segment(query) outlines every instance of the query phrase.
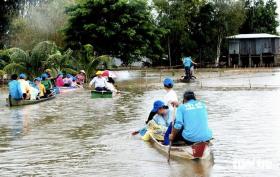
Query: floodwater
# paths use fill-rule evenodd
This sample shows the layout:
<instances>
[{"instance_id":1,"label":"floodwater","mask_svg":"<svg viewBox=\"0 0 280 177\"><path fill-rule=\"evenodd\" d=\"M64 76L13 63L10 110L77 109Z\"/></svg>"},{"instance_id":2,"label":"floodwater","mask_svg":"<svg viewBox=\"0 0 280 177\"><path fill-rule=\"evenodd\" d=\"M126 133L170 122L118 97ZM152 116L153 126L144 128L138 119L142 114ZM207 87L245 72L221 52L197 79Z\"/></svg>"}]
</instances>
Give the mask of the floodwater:
<instances>
[{"instance_id":1,"label":"floodwater","mask_svg":"<svg viewBox=\"0 0 280 177\"><path fill-rule=\"evenodd\" d=\"M129 136L131 132L142 127L154 101L164 96L160 81L167 75L173 75L167 72L127 72L128 77L124 80L118 82L119 88L128 92L111 99L91 100L89 90L84 90L60 95L54 100L38 104L15 108L9 108L5 107L6 88L0 89L0 176L104 176L163 177L242 177L276 177L280 175L280 100L280 73L277 69L272 72L249 72L197 73L198 81L188 84L179 83L174 87L181 99L184 90L193 89L197 94L198 98L206 102L209 113L209 123L214 132L213 159L209 161L189 161L174 159L168 165L166 156L158 151L149 142L144 142L138 137ZM179 77L176 72L174 78Z\"/></svg>"}]
</instances>

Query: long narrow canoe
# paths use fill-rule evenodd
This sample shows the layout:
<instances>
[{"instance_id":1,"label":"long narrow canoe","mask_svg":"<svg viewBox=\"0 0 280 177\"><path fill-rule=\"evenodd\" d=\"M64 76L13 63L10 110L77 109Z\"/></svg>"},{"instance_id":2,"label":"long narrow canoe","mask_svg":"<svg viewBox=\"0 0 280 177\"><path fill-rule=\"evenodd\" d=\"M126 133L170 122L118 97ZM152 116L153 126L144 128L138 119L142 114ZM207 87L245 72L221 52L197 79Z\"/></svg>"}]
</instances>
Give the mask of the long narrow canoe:
<instances>
[{"instance_id":1,"label":"long narrow canoe","mask_svg":"<svg viewBox=\"0 0 280 177\"><path fill-rule=\"evenodd\" d=\"M91 98L95 99L98 98L112 98L113 96L113 92L107 91L98 91L95 90L91 91Z\"/></svg>"},{"instance_id":2,"label":"long narrow canoe","mask_svg":"<svg viewBox=\"0 0 280 177\"><path fill-rule=\"evenodd\" d=\"M211 157L211 149L209 143L203 142L202 143L198 143L191 146L184 145L176 146L177 145L172 146L170 151L170 155L174 157L178 157L180 158L193 160L194 159L210 159ZM163 145L161 142L157 141L150 133L151 141L157 149L167 154L168 154L169 146Z\"/></svg>"},{"instance_id":3,"label":"long narrow canoe","mask_svg":"<svg viewBox=\"0 0 280 177\"><path fill-rule=\"evenodd\" d=\"M7 98L6 101L7 101L7 105L11 107L16 106L20 106L27 105L36 104L42 102L43 102L54 99L56 96L54 95L52 96L51 96L47 98L42 98L39 100L15 100L11 98Z\"/></svg>"}]
</instances>

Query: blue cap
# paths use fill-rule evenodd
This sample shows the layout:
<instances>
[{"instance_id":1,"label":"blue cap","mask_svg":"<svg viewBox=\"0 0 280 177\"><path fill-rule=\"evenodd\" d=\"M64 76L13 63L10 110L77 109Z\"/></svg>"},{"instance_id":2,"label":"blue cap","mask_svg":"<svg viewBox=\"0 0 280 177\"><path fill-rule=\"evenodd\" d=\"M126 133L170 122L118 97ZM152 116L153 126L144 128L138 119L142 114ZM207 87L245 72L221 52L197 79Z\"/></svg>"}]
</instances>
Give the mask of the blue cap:
<instances>
[{"instance_id":1,"label":"blue cap","mask_svg":"<svg viewBox=\"0 0 280 177\"><path fill-rule=\"evenodd\" d=\"M44 79L48 78L48 76L46 73L42 74L41 78L42 77Z\"/></svg>"},{"instance_id":2,"label":"blue cap","mask_svg":"<svg viewBox=\"0 0 280 177\"><path fill-rule=\"evenodd\" d=\"M155 100L153 107L152 112L156 112L161 108L168 109L168 106L165 105L163 101L159 100L157 100L156 102Z\"/></svg>"},{"instance_id":3,"label":"blue cap","mask_svg":"<svg viewBox=\"0 0 280 177\"><path fill-rule=\"evenodd\" d=\"M38 77L33 80L35 81L39 81L43 80L39 77Z\"/></svg>"},{"instance_id":4,"label":"blue cap","mask_svg":"<svg viewBox=\"0 0 280 177\"><path fill-rule=\"evenodd\" d=\"M69 78L74 77L70 74L67 74L66 77Z\"/></svg>"},{"instance_id":5,"label":"blue cap","mask_svg":"<svg viewBox=\"0 0 280 177\"><path fill-rule=\"evenodd\" d=\"M170 78L165 78L163 82L164 86L169 87L173 87L174 83L172 79Z\"/></svg>"},{"instance_id":6,"label":"blue cap","mask_svg":"<svg viewBox=\"0 0 280 177\"><path fill-rule=\"evenodd\" d=\"M20 79L26 79L26 75L23 73L22 72L19 76Z\"/></svg>"}]
</instances>

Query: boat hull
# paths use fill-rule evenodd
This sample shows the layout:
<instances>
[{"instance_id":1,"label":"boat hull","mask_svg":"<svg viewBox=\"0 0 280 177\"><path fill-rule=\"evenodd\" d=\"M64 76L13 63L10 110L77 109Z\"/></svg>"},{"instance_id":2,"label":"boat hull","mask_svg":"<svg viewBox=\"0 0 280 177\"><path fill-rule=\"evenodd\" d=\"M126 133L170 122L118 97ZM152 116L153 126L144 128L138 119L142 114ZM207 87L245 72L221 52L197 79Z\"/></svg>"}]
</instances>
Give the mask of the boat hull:
<instances>
[{"instance_id":1,"label":"boat hull","mask_svg":"<svg viewBox=\"0 0 280 177\"><path fill-rule=\"evenodd\" d=\"M113 97L113 93L112 92L104 91L98 91L94 90L92 91L91 92L91 98L95 99L100 98L112 98Z\"/></svg>"},{"instance_id":2,"label":"boat hull","mask_svg":"<svg viewBox=\"0 0 280 177\"><path fill-rule=\"evenodd\" d=\"M198 156L196 155L193 147L191 146L172 146L170 151L170 155L173 157L177 157L179 158L192 160L197 159L206 160L211 158L211 149L209 143L204 143L205 147L203 151L203 153ZM151 134L151 141L157 149L166 154L168 154L169 148L169 146L163 145L161 142L157 141Z\"/></svg>"},{"instance_id":3,"label":"boat hull","mask_svg":"<svg viewBox=\"0 0 280 177\"><path fill-rule=\"evenodd\" d=\"M16 100L8 98L6 100L8 106L10 107L19 106L30 105L39 103L51 100L55 98L56 97L54 94L53 96L46 98L42 98L39 100Z\"/></svg>"}]
</instances>

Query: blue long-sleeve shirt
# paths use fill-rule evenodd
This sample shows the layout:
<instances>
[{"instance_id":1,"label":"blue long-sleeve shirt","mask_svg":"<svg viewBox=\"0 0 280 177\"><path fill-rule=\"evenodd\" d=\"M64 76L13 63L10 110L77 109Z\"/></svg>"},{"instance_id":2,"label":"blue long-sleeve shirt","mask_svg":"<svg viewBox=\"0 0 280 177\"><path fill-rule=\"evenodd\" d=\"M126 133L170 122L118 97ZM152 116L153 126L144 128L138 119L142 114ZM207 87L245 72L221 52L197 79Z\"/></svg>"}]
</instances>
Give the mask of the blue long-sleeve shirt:
<instances>
[{"instance_id":1,"label":"blue long-sleeve shirt","mask_svg":"<svg viewBox=\"0 0 280 177\"><path fill-rule=\"evenodd\" d=\"M212 137L212 131L209 129L208 124L208 115L205 104L201 102L195 100L191 100L186 103L179 106L177 110L175 124L174 123L174 128L179 130L183 128L182 136L185 139L192 142L202 142L210 140Z\"/></svg>"},{"instance_id":2,"label":"blue long-sleeve shirt","mask_svg":"<svg viewBox=\"0 0 280 177\"><path fill-rule=\"evenodd\" d=\"M23 95L20 84L17 80L13 80L11 81L10 81L8 85L9 87L9 93L11 96L11 98L18 100L22 99L22 95Z\"/></svg>"}]
</instances>

